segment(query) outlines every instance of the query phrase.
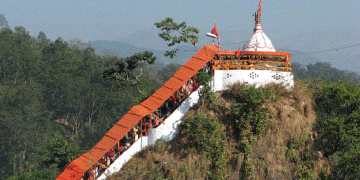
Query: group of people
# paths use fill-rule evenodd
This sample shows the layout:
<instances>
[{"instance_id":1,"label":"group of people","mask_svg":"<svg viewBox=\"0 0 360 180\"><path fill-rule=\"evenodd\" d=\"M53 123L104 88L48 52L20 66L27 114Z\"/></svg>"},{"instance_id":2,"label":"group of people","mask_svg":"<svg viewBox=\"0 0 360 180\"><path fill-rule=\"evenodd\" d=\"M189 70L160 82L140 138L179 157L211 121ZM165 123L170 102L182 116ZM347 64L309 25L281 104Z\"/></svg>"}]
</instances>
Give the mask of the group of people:
<instances>
[{"instance_id":1,"label":"group of people","mask_svg":"<svg viewBox=\"0 0 360 180\"><path fill-rule=\"evenodd\" d=\"M161 116L165 118L169 116L181 103L183 100L187 99L187 98L192 92L197 90L198 86L196 81L192 78L186 83L182 85L180 89L175 92L169 99L165 101L163 105L161 106L160 111Z\"/></svg>"},{"instance_id":2,"label":"group of people","mask_svg":"<svg viewBox=\"0 0 360 180\"><path fill-rule=\"evenodd\" d=\"M186 99L192 92L197 90L198 86L196 81L194 81L196 80L192 78L186 83L178 90L168 99L164 102L162 106L153 113L144 117L143 118L143 123L142 129L144 130L142 135L146 136L147 134L147 130L150 128L155 128L165 121L163 120L170 116L173 111L178 108L182 101Z\"/></svg>"},{"instance_id":3,"label":"group of people","mask_svg":"<svg viewBox=\"0 0 360 180\"><path fill-rule=\"evenodd\" d=\"M116 159L117 158L122 154L138 139L141 134L140 129L139 131L140 123L139 123L134 127L112 148L90 169L85 173L82 179L85 180L94 180L100 176Z\"/></svg>"},{"instance_id":4,"label":"group of people","mask_svg":"<svg viewBox=\"0 0 360 180\"><path fill-rule=\"evenodd\" d=\"M190 94L198 89L198 85L194 78L192 78L186 83L178 90L168 99L164 103L161 107L154 112L142 118L142 120L134 127L111 149L90 169L85 173L82 179L85 180L90 180L98 178L109 166L135 142L137 141L139 137L148 135L148 129L155 128L164 123L165 119L170 116L173 111L178 108L183 100L187 99Z\"/></svg>"}]
</instances>

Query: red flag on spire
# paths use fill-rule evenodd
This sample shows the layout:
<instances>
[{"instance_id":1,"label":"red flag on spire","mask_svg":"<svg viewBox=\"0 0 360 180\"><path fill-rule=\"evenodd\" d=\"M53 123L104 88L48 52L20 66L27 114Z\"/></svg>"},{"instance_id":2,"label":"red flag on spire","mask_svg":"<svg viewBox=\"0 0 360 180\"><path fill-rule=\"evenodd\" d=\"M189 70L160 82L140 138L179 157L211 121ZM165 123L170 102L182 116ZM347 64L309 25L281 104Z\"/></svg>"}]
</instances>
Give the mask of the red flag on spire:
<instances>
[{"instance_id":1,"label":"red flag on spire","mask_svg":"<svg viewBox=\"0 0 360 180\"><path fill-rule=\"evenodd\" d=\"M257 11L257 19L260 19L261 17L261 12L262 4L262 0L260 0L259 5Z\"/></svg>"},{"instance_id":2,"label":"red flag on spire","mask_svg":"<svg viewBox=\"0 0 360 180\"><path fill-rule=\"evenodd\" d=\"M240 46L239 44L238 50L236 54L236 58L237 56L239 58L241 54L240 53Z\"/></svg>"},{"instance_id":3,"label":"red flag on spire","mask_svg":"<svg viewBox=\"0 0 360 180\"><path fill-rule=\"evenodd\" d=\"M219 36L218 33L217 27L215 22L214 27L211 32L211 33L217 35L215 36Z\"/></svg>"}]
</instances>

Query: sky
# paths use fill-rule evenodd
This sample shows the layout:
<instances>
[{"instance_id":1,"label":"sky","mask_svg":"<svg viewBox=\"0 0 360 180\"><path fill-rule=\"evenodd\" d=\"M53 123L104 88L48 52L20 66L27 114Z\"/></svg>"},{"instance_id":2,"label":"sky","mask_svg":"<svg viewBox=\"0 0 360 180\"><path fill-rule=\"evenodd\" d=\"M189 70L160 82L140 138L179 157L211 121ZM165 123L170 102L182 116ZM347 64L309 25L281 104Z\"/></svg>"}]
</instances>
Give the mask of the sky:
<instances>
[{"instance_id":1,"label":"sky","mask_svg":"<svg viewBox=\"0 0 360 180\"><path fill-rule=\"evenodd\" d=\"M204 31L210 31L215 21L220 33L226 31L236 31L252 29L254 25L252 14L256 11L259 0L215 0L201 1L179 0L138 0L134 1L116 0L0 0L0 13L4 14L11 28L22 25L33 36L37 36L40 31L44 32L50 40L60 37L67 41L76 38L84 42L99 40L119 40L136 32L154 28L154 22L158 22L170 16L177 22L186 21L187 25L199 28ZM262 15L262 25L269 37L276 38L283 35L294 34L318 30L329 30L341 27L348 27L360 31L360 0L263 0Z\"/></svg>"},{"instance_id":2,"label":"sky","mask_svg":"<svg viewBox=\"0 0 360 180\"><path fill-rule=\"evenodd\" d=\"M0 0L0 14L4 14L11 28L22 25L34 37L38 36L39 32L44 32L49 39L53 41L60 37L66 41L77 39L85 43L91 41L101 40L120 41L144 48L160 50L166 49L166 45L157 35L158 30L154 27L154 23L163 20L167 17L172 17L177 24L185 21L188 26L196 27L200 30L199 39L199 47L205 44L210 44L211 40L205 37L206 32L210 32L216 22L222 44L222 49L236 50L239 43L245 43L251 35L254 27L254 19L253 15L257 8L260 0L213 0L201 1L179 0L138 0L134 1L116 0ZM320 61L327 61L338 68L353 71L360 73L360 0L263 0L261 22L263 30L272 41L278 51L297 50L303 53L292 59L296 62L304 63L304 54L311 53L309 63ZM338 49L342 50L328 52L327 49ZM347 47L357 45L351 48L341 49L341 47Z\"/></svg>"}]
</instances>

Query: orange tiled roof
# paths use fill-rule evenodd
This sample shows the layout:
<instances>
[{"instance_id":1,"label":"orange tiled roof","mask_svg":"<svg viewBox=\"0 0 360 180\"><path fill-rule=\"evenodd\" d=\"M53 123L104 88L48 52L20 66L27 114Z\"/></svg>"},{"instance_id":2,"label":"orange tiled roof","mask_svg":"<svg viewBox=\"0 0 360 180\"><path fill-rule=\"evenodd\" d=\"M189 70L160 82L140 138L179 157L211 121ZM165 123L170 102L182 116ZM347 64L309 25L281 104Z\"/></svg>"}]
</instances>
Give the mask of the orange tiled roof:
<instances>
[{"instance_id":1,"label":"orange tiled roof","mask_svg":"<svg viewBox=\"0 0 360 180\"><path fill-rule=\"evenodd\" d=\"M107 152L129 132L134 126L140 122L142 118L158 109L168 99L184 84L192 77L208 62L219 52L218 48L215 46L205 46L176 72L174 76L169 79L165 84L146 100L140 104L130 109L128 113L123 116L104 136L91 150L71 162L57 178L57 180L77 180L81 178L85 172L93 166Z\"/></svg>"}]
</instances>

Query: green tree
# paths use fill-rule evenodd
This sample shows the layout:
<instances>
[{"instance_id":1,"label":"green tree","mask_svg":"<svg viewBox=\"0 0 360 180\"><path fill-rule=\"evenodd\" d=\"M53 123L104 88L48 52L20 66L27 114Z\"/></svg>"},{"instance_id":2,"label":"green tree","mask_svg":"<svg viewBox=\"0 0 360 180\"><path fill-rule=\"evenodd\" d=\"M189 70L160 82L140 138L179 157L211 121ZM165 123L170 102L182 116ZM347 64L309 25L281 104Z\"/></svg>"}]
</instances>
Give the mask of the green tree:
<instances>
[{"instance_id":1,"label":"green tree","mask_svg":"<svg viewBox=\"0 0 360 180\"><path fill-rule=\"evenodd\" d=\"M2 125L0 129L1 133L7 135L1 137L0 146L6 147L3 152L6 156L7 161L4 161L5 167L10 174L16 174L23 171L28 171L35 168L39 168L40 161L39 160L36 152L47 142L46 139L47 131L52 129L48 127L51 114L46 109L42 101L41 91L37 91L42 87L38 84L34 83L24 83L15 85L3 87L0 93L0 113L1 111L0 120Z\"/></svg>"},{"instance_id":2,"label":"green tree","mask_svg":"<svg viewBox=\"0 0 360 180\"><path fill-rule=\"evenodd\" d=\"M64 136L58 133L55 133L55 137L51 141L49 145L47 146L43 155L44 162L47 167L48 168L52 168L52 165L53 166L57 167L61 172L65 168L67 164L68 164L79 156L81 152L79 147L78 145L74 143L70 143L66 140Z\"/></svg>"},{"instance_id":3,"label":"green tree","mask_svg":"<svg viewBox=\"0 0 360 180\"><path fill-rule=\"evenodd\" d=\"M33 40L29 34L24 27L16 27L14 32L9 29L4 30L0 32L0 48L2 49L0 53L0 65L1 69L0 76L0 82L3 84L15 84L21 81L30 81L39 71L38 57L35 50L33 46Z\"/></svg>"},{"instance_id":4,"label":"green tree","mask_svg":"<svg viewBox=\"0 0 360 180\"><path fill-rule=\"evenodd\" d=\"M9 27L8 22L3 14L0 14L0 29L5 28L10 28L10 25Z\"/></svg>"},{"instance_id":5,"label":"green tree","mask_svg":"<svg viewBox=\"0 0 360 180\"><path fill-rule=\"evenodd\" d=\"M313 79L334 80L343 80L351 82L360 84L360 75L354 72L349 72L345 70L340 70L331 66L332 65L328 62L317 62L314 64L309 64L306 66L304 66L300 64L295 62L291 66L296 79Z\"/></svg>"},{"instance_id":6,"label":"green tree","mask_svg":"<svg viewBox=\"0 0 360 180\"><path fill-rule=\"evenodd\" d=\"M53 171L49 170L40 170L42 171L27 172L23 172L18 176L13 176L8 179L10 180L44 180L55 179L56 177Z\"/></svg>"},{"instance_id":7,"label":"green tree","mask_svg":"<svg viewBox=\"0 0 360 180\"><path fill-rule=\"evenodd\" d=\"M136 86L138 92L142 93L142 92L139 87L140 79L139 79L143 74L142 67L146 64L153 64L157 58L153 56L153 52L145 51L141 53L137 53L129 57L124 58L120 58L114 57L113 58L116 62L115 66L112 67L108 69L103 72L103 77L108 80L114 81L118 86L120 88L124 88L129 86L130 85ZM139 71L136 71L137 68L139 68Z\"/></svg>"},{"instance_id":8,"label":"green tree","mask_svg":"<svg viewBox=\"0 0 360 180\"><path fill-rule=\"evenodd\" d=\"M162 69L159 72L159 74L161 78L162 82L165 82L169 80L181 66L180 64L170 63L172 64L170 64L166 66Z\"/></svg>"},{"instance_id":9,"label":"green tree","mask_svg":"<svg viewBox=\"0 0 360 180\"><path fill-rule=\"evenodd\" d=\"M155 26L162 31L162 32L157 35L167 42L169 41L168 45L169 47L174 46L181 43L186 43L190 42L197 48L195 44L198 42L198 38L197 34L199 34L199 30L196 28L192 27L188 27L185 22L178 24L177 24L172 18L168 17L166 18L160 22L155 22ZM176 53L180 50L177 48L171 51L167 51L163 54L166 56L170 56L170 58L176 57Z\"/></svg>"},{"instance_id":10,"label":"green tree","mask_svg":"<svg viewBox=\"0 0 360 180\"><path fill-rule=\"evenodd\" d=\"M38 46L39 54L43 49L43 48L47 46L50 42L49 38L48 40L46 35L45 33L41 31L41 33L40 31L37 37L38 42L39 42Z\"/></svg>"},{"instance_id":11,"label":"green tree","mask_svg":"<svg viewBox=\"0 0 360 180\"><path fill-rule=\"evenodd\" d=\"M32 38L24 27L16 27L14 31L9 29L3 29L0 33L0 133L0 148L1 152L0 172L5 179L13 175L19 175L18 178L30 179L35 176L47 173L36 171L42 169L53 171L55 176L58 172L58 163L62 168L68 161L57 160L50 165L45 165L43 155L46 148L50 147L51 141L55 136L53 132L58 131L66 137L68 144L78 144L83 149L87 150L94 146L122 115L132 107L132 100L140 94L132 87L119 92L113 82L103 80L102 74L114 61L108 58L96 55L93 47L71 46L60 38L52 42L46 38L45 33L40 32L38 38ZM157 71L144 71L143 76L139 76L140 89L156 88L159 84L154 84L153 75ZM137 64L129 61L129 68L137 74L146 62L141 61ZM128 96L124 97L122 92L126 92ZM140 68L132 69L135 65ZM151 62L156 59L147 59ZM48 158L46 163L51 164Z\"/></svg>"},{"instance_id":12,"label":"green tree","mask_svg":"<svg viewBox=\"0 0 360 180\"><path fill-rule=\"evenodd\" d=\"M336 179L358 179L359 176L360 178L360 150L359 143L350 148L346 153L342 154L342 156L340 160L335 166L334 170L333 175Z\"/></svg>"},{"instance_id":13,"label":"green tree","mask_svg":"<svg viewBox=\"0 0 360 180\"><path fill-rule=\"evenodd\" d=\"M360 126L359 122L360 116L360 88L358 84L351 83L344 81L313 81L315 91L314 96L318 117L316 129L320 136L319 142L323 149L325 156L332 158L333 167L332 178L337 179L356 179L360 173L359 163L360 151Z\"/></svg>"},{"instance_id":14,"label":"green tree","mask_svg":"<svg viewBox=\"0 0 360 180\"><path fill-rule=\"evenodd\" d=\"M299 63L293 62L291 63L292 73L293 73L296 80L308 79L309 77L306 67L306 66L303 65Z\"/></svg>"}]
</instances>

